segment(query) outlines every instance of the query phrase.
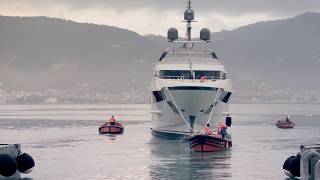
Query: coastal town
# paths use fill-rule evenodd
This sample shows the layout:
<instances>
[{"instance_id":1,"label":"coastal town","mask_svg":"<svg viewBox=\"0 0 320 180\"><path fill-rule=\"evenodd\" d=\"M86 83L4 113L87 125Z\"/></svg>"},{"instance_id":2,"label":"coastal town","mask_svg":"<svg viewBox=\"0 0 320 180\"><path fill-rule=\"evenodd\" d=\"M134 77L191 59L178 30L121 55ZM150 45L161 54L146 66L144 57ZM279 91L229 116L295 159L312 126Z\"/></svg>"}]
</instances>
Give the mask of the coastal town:
<instances>
[{"instance_id":1,"label":"coastal town","mask_svg":"<svg viewBox=\"0 0 320 180\"><path fill-rule=\"evenodd\" d=\"M72 90L65 90L49 89L42 91L35 91L18 89L14 90L5 88L1 82L0 91L0 104L88 104L92 103L109 104L121 103L132 104L136 103L140 104L144 103L145 104L150 102L150 96L147 90L143 92L132 89L127 91L115 92L111 92L107 91L103 92L98 92L90 89L90 87L85 86L81 86ZM254 85L249 83L249 85L245 87L235 89L233 94L232 103L308 103L320 103L320 92L315 90L300 90L298 91L287 88L274 88L266 83L262 83Z\"/></svg>"}]
</instances>

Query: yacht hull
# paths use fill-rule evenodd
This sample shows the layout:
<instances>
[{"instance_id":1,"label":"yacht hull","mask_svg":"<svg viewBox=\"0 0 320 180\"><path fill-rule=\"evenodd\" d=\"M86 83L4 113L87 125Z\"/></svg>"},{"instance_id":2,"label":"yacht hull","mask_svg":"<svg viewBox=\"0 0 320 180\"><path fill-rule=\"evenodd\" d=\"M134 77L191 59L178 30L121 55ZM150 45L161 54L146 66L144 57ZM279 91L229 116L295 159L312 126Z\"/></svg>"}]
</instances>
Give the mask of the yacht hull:
<instances>
[{"instance_id":1,"label":"yacht hull","mask_svg":"<svg viewBox=\"0 0 320 180\"><path fill-rule=\"evenodd\" d=\"M225 122L225 112L228 112L229 107L229 103L221 101L226 94L223 90L217 88L207 87L169 87L167 88L162 88L163 100L158 102L153 98L152 108L153 112L152 117L152 124L153 134L164 136L175 137L179 138L186 135L191 134L191 128L196 132L201 132L205 126L207 122L210 122L211 127L215 127L219 122Z\"/></svg>"},{"instance_id":2,"label":"yacht hull","mask_svg":"<svg viewBox=\"0 0 320 180\"><path fill-rule=\"evenodd\" d=\"M189 138L192 135L188 132L178 132L170 131L155 129L151 128L152 132L153 135L157 137L169 139L177 139L181 140Z\"/></svg>"}]
</instances>

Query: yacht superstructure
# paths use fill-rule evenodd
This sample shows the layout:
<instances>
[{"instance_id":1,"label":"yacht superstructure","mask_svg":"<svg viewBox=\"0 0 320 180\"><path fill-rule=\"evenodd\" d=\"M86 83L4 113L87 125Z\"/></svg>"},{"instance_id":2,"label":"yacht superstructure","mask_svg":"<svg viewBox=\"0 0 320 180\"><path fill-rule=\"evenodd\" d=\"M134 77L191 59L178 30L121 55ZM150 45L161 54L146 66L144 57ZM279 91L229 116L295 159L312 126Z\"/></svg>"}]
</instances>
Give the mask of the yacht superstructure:
<instances>
[{"instance_id":1,"label":"yacht superstructure","mask_svg":"<svg viewBox=\"0 0 320 180\"><path fill-rule=\"evenodd\" d=\"M187 24L186 28L187 30L185 40L178 40L178 31L174 28L168 29L168 41L173 45L162 54L154 70L154 76L151 85L152 123L152 132L157 135L172 138L182 138L190 135L195 132L200 132L208 122L213 127L222 121L224 122L226 117L229 112L229 100L232 93L232 88L231 81L228 77L224 66L218 58L213 50L205 47L210 40L211 33L207 28L203 28L200 33L200 40L194 41L191 37L191 22L194 22L194 12L191 8L191 2L189 0L187 9L184 14L184 19Z\"/></svg>"}]
</instances>

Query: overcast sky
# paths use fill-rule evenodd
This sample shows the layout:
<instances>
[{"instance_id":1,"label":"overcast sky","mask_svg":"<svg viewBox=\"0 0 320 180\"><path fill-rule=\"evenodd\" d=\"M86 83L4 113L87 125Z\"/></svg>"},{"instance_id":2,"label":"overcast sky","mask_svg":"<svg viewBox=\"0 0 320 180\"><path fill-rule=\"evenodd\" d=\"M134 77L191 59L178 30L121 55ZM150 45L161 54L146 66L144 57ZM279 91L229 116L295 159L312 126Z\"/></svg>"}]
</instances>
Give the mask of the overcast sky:
<instances>
[{"instance_id":1,"label":"overcast sky","mask_svg":"<svg viewBox=\"0 0 320 180\"><path fill-rule=\"evenodd\" d=\"M79 22L86 22L116 26L132 30L142 34L157 34L164 35L169 27L177 27L180 31L184 31L185 24L181 22L186 5L186 0L0 0L0 15L13 16L45 16L54 17L72 20ZM192 6L196 13L195 16L198 23L194 25L194 31L197 32L203 27L207 27L213 31L219 31L223 29L233 29L241 26L260 21L284 18L291 17L309 11L320 12L320 0L193 0Z\"/></svg>"}]
</instances>

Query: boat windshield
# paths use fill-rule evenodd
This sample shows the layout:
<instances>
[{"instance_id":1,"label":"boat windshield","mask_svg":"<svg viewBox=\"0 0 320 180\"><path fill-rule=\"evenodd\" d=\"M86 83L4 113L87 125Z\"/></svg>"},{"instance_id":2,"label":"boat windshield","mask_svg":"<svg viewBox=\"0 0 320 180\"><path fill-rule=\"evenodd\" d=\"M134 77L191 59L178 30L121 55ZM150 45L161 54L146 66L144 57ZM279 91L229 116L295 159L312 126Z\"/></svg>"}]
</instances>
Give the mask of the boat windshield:
<instances>
[{"instance_id":1,"label":"boat windshield","mask_svg":"<svg viewBox=\"0 0 320 180\"><path fill-rule=\"evenodd\" d=\"M158 74L161 79L193 79L192 72L189 70L160 70ZM210 79L225 79L224 75L225 73L221 74L223 73L220 71L194 71L193 70L195 79L203 79L201 78Z\"/></svg>"}]
</instances>

